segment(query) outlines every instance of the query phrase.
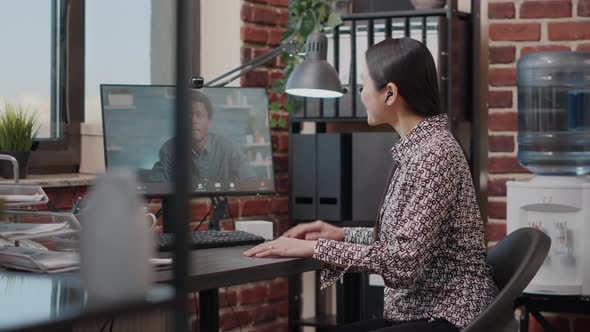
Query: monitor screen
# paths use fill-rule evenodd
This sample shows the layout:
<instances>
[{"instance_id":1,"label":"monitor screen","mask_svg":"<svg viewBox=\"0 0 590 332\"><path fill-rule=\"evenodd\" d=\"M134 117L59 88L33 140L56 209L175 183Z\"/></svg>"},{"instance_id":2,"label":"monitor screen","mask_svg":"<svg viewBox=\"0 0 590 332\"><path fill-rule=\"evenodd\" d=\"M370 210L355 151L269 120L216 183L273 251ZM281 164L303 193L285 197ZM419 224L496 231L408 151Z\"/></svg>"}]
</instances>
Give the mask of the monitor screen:
<instances>
[{"instance_id":1,"label":"monitor screen","mask_svg":"<svg viewBox=\"0 0 590 332\"><path fill-rule=\"evenodd\" d=\"M221 88L190 89L189 96L191 131L191 178L194 196L253 194L274 192L274 181L268 113L268 101L265 88ZM174 159L175 103L176 90L174 86L109 85L101 85L101 95L106 167L126 167L136 169L141 184L137 189L146 196L162 196L172 193L172 164Z\"/></svg>"}]
</instances>

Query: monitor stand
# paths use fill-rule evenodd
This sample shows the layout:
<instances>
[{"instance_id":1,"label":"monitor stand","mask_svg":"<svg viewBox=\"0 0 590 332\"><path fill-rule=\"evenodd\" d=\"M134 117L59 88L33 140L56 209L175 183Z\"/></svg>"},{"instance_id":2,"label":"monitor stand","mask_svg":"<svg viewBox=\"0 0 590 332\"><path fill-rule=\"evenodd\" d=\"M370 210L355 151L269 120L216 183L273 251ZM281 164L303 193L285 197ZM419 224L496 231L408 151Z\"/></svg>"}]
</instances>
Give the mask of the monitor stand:
<instances>
[{"instance_id":1,"label":"monitor stand","mask_svg":"<svg viewBox=\"0 0 590 332\"><path fill-rule=\"evenodd\" d=\"M227 200L226 200L221 197L215 197L210 197L212 206L213 207L212 214L209 220L208 230L215 230L220 231L220 220L224 218L227 207L228 208L227 204Z\"/></svg>"},{"instance_id":2,"label":"monitor stand","mask_svg":"<svg viewBox=\"0 0 590 332\"><path fill-rule=\"evenodd\" d=\"M224 218L226 210L228 207L227 200L221 197L216 197L212 196L210 197L213 210L212 208L212 213L209 219L208 226L208 230L220 230L220 220ZM172 208L172 197L168 196L161 199L162 204L163 228L163 233L173 233L173 222L170 216L170 212Z\"/></svg>"}]
</instances>

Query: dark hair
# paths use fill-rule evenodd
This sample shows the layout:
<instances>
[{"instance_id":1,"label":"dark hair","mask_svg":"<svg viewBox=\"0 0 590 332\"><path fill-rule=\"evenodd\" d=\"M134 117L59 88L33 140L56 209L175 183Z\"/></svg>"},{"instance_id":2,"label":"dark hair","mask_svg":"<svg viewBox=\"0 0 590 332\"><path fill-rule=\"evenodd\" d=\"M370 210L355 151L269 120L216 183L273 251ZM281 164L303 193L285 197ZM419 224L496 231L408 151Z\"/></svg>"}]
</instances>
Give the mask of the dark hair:
<instances>
[{"instance_id":1,"label":"dark hair","mask_svg":"<svg viewBox=\"0 0 590 332\"><path fill-rule=\"evenodd\" d=\"M189 89L190 91L189 93L190 101L204 104L205 107L208 115L208 119L212 119L213 113L213 107L211 102L207 97L206 95L196 89Z\"/></svg>"},{"instance_id":2,"label":"dark hair","mask_svg":"<svg viewBox=\"0 0 590 332\"><path fill-rule=\"evenodd\" d=\"M442 113L436 69L432 55L423 43L408 37L398 39L388 38L370 47L366 52L366 61L369 73L377 89L382 89L390 82L396 84L399 93L407 104L411 112L425 117L437 115Z\"/></svg>"}]
</instances>

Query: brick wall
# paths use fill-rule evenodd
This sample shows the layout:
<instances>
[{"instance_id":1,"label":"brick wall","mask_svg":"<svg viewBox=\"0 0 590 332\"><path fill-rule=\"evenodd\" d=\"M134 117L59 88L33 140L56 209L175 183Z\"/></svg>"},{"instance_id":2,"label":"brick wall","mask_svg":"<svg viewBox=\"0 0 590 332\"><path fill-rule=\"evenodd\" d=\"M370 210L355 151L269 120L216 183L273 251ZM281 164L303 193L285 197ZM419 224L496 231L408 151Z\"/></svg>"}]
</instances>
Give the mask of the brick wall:
<instances>
[{"instance_id":1,"label":"brick wall","mask_svg":"<svg viewBox=\"0 0 590 332\"><path fill-rule=\"evenodd\" d=\"M551 50L571 50L590 51L590 0L517 0L513 1L489 0L488 8L489 26L489 177L488 189L489 199L488 213L489 221L486 227L488 244L492 246L506 235L506 181L517 179L529 178L530 174L518 164L516 157L517 149L516 139L517 117L516 64L521 56L531 52ZM557 316L552 318L559 331L590 331L590 319L567 316ZM530 331L542 331L536 323Z\"/></svg>"}]
</instances>

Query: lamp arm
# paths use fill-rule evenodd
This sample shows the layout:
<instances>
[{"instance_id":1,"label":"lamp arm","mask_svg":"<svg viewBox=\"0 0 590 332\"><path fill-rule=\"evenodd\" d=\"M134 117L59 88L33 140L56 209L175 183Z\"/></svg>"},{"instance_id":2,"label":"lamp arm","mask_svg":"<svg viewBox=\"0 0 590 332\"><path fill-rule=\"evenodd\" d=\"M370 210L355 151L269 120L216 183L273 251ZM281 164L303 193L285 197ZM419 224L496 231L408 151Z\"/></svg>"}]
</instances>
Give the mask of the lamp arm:
<instances>
[{"instance_id":1,"label":"lamp arm","mask_svg":"<svg viewBox=\"0 0 590 332\"><path fill-rule=\"evenodd\" d=\"M294 38L291 39L266 53L226 73L207 82L204 86L207 87L220 87L228 84L238 78L254 70L282 53L286 53L294 55L297 54L296 42ZM216 83L237 72L239 73L220 83Z\"/></svg>"}]
</instances>

